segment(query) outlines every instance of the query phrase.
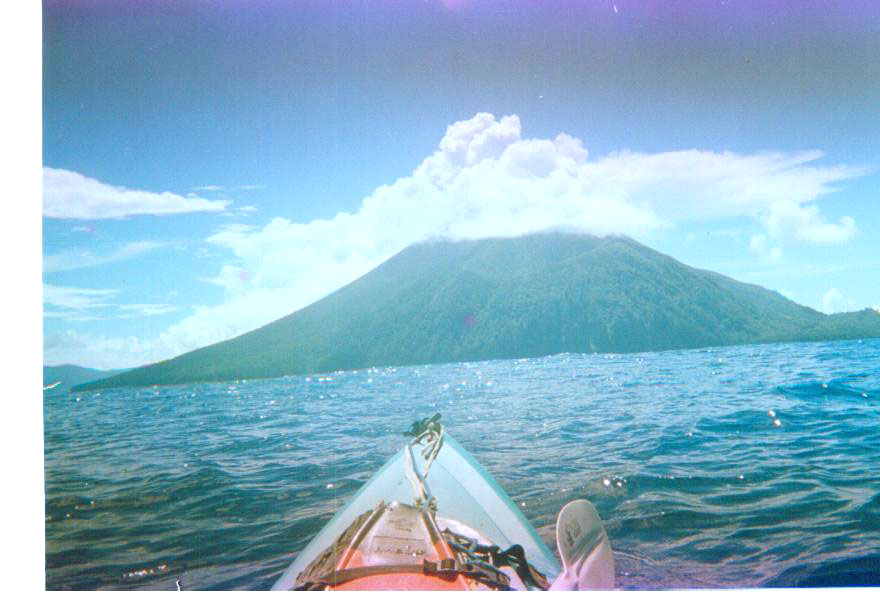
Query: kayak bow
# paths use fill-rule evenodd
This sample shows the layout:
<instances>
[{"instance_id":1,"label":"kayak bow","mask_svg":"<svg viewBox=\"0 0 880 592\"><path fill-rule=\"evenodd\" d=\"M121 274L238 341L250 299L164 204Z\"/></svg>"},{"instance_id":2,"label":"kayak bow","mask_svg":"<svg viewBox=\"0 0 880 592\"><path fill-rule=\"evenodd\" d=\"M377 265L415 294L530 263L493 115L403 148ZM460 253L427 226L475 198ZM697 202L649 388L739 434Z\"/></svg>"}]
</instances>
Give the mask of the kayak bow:
<instances>
[{"instance_id":1,"label":"kayak bow","mask_svg":"<svg viewBox=\"0 0 880 592\"><path fill-rule=\"evenodd\" d=\"M519 509L487 471L441 427L438 415L413 424L412 441L392 457L317 534L276 582L272 590L389 590L546 589L563 571L557 559ZM613 586L613 565L605 531L589 502L578 500L589 505L592 515L579 506L576 512L562 512L559 517L574 516L581 522L570 522L566 532L579 532L578 541L569 541L564 549L565 577L556 582L574 590L578 583ZM606 572L602 577L578 577L585 567Z\"/></svg>"}]
</instances>

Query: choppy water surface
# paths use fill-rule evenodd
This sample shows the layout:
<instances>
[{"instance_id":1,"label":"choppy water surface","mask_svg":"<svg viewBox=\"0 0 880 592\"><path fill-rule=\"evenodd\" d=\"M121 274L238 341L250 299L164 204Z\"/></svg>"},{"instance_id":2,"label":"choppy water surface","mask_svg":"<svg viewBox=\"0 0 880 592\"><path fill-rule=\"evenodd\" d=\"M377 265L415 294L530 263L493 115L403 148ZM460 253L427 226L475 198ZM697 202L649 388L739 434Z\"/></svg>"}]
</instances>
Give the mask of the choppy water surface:
<instances>
[{"instance_id":1,"label":"choppy water surface","mask_svg":"<svg viewBox=\"0 0 880 592\"><path fill-rule=\"evenodd\" d=\"M136 389L45 396L46 536L47 588L174 589L178 577L184 589L267 588L336 510L407 440L399 434L414 420L441 411L448 430L495 476L552 547L555 513L568 501L583 496L594 502L605 522L615 551L618 587L628 589L880 584L880 340L830 343L770 345L624 355L561 355L538 359L354 371L322 376Z\"/></svg>"}]
</instances>

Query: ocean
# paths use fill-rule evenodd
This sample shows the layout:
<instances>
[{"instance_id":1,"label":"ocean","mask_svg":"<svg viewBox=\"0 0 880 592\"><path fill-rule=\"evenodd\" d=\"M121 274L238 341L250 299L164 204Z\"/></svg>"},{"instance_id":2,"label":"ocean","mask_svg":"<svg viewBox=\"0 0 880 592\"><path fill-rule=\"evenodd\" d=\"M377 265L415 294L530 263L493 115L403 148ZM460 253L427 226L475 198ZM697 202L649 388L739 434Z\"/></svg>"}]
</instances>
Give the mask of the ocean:
<instances>
[{"instance_id":1,"label":"ocean","mask_svg":"<svg viewBox=\"0 0 880 592\"><path fill-rule=\"evenodd\" d=\"M446 429L491 472L554 550L554 516L567 501L583 497L593 501L603 519L614 551L618 589L880 585L880 339L857 341L762 345L632 354L564 354L542 358L410 367L376 368L311 376L58 394L44 392L46 584L49 589L175 589L178 578L182 589L267 589L336 510L408 439L401 435L415 420L441 412Z\"/></svg>"}]
</instances>

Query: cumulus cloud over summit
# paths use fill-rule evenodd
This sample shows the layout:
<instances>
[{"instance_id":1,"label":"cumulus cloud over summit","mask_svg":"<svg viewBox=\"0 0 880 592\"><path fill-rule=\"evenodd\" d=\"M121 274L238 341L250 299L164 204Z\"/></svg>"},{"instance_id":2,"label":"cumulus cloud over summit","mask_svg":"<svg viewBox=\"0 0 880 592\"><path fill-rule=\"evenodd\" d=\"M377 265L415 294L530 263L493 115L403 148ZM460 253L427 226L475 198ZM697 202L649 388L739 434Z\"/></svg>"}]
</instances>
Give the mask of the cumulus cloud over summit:
<instances>
[{"instance_id":1,"label":"cumulus cloud over summit","mask_svg":"<svg viewBox=\"0 0 880 592\"><path fill-rule=\"evenodd\" d=\"M639 238L673 230L682 222L721 219L749 220L758 229L750 247L779 258L780 246L789 241L828 243L846 241L856 233L855 221L847 216L837 222L824 220L815 202L835 190L835 183L867 172L854 166L824 166L816 163L824 156L819 151L738 153L689 150L649 154L624 150L591 159L581 140L563 132L552 138L523 138L521 120L514 114L499 118L484 112L449 126L434 153L426 157L410 175L375 189L354 213L341 212L331 219L300 223L277 217L265 226L227 225L208 239L209 243L232 252L234 259L208 280L225 287L226 301L219 306L202 308L164 333L160 339L169 356L248 331L307 305L357 278L410 244L432 238L463 239L515 236L538 231L564 228L598 234L623 233Z\"/></svg>"},{"instance_id":2,"label":"cumulus cloud over summit","mask_svg":"<svg viewBox=\"0 0 880 592\"><path fill-rule=\"evenodd\" d=\"M865 172L852 166L816 166L822 152L740 154L692 150L649 154L621 150L591 161L580 139L562 133L551 139L523 139L520 120L515 114L497 119L487 112L449 126L436 151L421 162L411 175L374 189L355 214L341 213L332 219L299 224L278 217L263 228L229 227L211 237L208 242L232 250L239 263L225 267L215 280L236 295L256 286L270 288L321 283L322 289L308 288L308 299L348 282L411 243L432 238L465 239L513 236L561 227L599 234L620 233L643 237L685 221L746 217L764 228L765 241L843 242L854 236L855 220L846 216L837 223L825 221L813 202L834 190L834 183Z\"/></svg>"}]
</instances>

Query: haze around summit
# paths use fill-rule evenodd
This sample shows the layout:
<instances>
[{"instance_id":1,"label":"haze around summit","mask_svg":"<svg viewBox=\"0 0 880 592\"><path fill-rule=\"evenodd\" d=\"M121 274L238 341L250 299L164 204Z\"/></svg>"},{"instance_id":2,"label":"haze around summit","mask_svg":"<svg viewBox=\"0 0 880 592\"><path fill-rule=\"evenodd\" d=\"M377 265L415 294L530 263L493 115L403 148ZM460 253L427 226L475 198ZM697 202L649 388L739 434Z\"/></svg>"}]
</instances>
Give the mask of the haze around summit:
<instances>
[{"instance_id":1,"label":"haze around summit","mask_svg":"<svg viewBox=\"0 0 880 592\"><path fill-rule=\"evenodd\" d=\"M350 282L415 241L516 236L558 228L597 234L624 233L685 263L766 287L825 313L879 307L878 101L879 7L870 3L760 5L612 3L559 7L517 2L374 3L366 7L318 3L91 4L44 2L43 292L44 364L72 363L102 369L138 366L239 335L301 308Z\"/></svg>"}]
</instances>

